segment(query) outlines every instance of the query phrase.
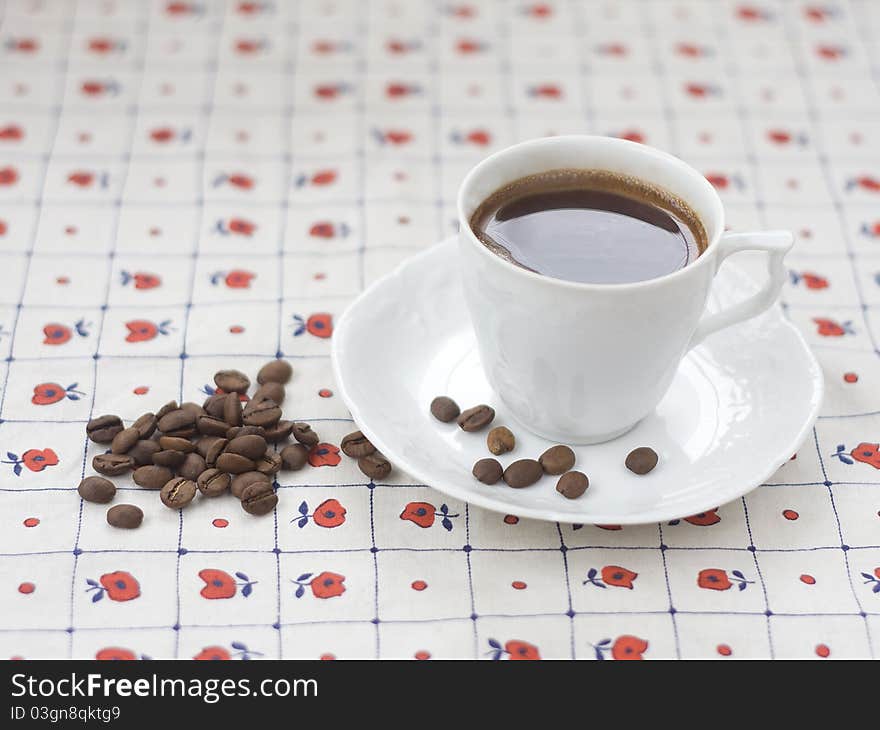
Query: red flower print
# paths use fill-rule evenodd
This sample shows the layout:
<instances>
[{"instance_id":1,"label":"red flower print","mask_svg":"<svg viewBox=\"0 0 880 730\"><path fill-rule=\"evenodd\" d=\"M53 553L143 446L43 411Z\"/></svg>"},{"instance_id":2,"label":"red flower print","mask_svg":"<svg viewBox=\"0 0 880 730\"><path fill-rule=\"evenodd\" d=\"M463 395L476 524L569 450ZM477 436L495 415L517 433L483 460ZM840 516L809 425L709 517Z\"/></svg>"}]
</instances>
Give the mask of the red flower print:
<instances>
[{"instance_id":1,"label":"red flower print","mask_svg":"<svg viewBox=\"0 0 880 730\"><path fill-rule=\"evenodd\" d=\"M802 281L807 288L813 290L818 290L828 288L829 284L827 279L817 274L805 272L799 273L792 271L790 273L790 277L793 284L797 284Z\"/></svg>"},{"instance_id":2,"label":"red flower print","mask_svg":"<svg viewBox=\"0 0 880 730\"><path fill-rule=\"evenodd\" d=\"M101 660L105 661L112 660L136 660L137 656L131 651L129 649L117 647L108 647L98 651L95 656L95 660Z\"/></svg>"},{"instance_id":3,"label":"red flower print","mask_svg":"<svg viewBox=\"0 0 880 730\"><path fill-rule=\"evenodd\" d=\"M11 124L0 128L0 140L5 141L19 141L24 138L24 131L19 125Z\"/></svg>"},{"instance_id":4,"label":"red flower print","mask_svg":"<svg viewBox=\"0 0 880 730\"><path fill-rule=\"evenodd\" d=\"M152 289L161 286L161 278L157 275L150 273L142 272L130 273L126 271L121 271L121 278L123 287L133 281L135 289L143 290Z\"/></svg>"},{"instance_id":5,"label":"red flower print","mask_svg":"<svg viewBox=\"0 0 880 730\"><path fill-rule=\"evenodd\" d=\"M18 181L19 177L17 169L8 165L7 167L0 168L0 186L9 186L13 185Z\"/></svg>"},{"instance_id":6,"label":"red flower print","mask_svg":"<svg viewBox=\"0 0 880 730\"><path fill-rule=\"evenodd\" d=\"M553 15L553 7L545 3L534 3L524 8L523 12L531 17L535 19L546 19Z\"/></svg>"},{"instance_id":7,"label":"red flower print","mask_svg":"<svg viewBox=\"0 0 880 730\"><path fill-rule=\"evenodd\" d=\"M24 595L29 595L35 592L36 587L34 583L30 582L22 582L18 587L18 592Z\"/></svg>"},{"instance_id":8,"label":"red flower print","mask_svg":"<svg viewBox=\"0 0 880 730\"><path fill-rule=\"evenodd\" d=\"M854 464L853 460L870 465L877 469L880 469L880 444L873 443L862 442L847 454L845 445L839 444L836 450L831 456L837 458L842 462L849 465Z\"/></svg>"},{"instance_id":9,"label":"red flower print","mask_svg":"<svg viewBox=\"0 0 880 730\"><path fill-rule=\"evenodd\" d=\"M173 129L166 127L157 128L150 131L149 135L152 140L159 143L165 143L172 140L176 134Z\"/></svg>"},{"instance_id":10,"label":"red flower print","mask_svg":"<svg viewBox=\"0 0 880 730\"><path fill-rule=\"evenodd\" d=\"M290 581L298 586L295 592L295 598L301 598L305 593L305 587L310 587L313 595L317 598L325 599L339 596L345 592L346 588L344 584L345 576L331 572L325 571L313 577L313 573L306 573L302 574L295 580Z\"/></svg>"},{"instance_id":11,"label":"red flower print","mask_svg":"<svg viewBox=\"0 0 880 730\"><path fill-rule=\"evenodd\" d=\"M200 591L200 595L207 599L229 599L235 595L238 587L241 587L241 595L245 598L249 597L253 591L253 586L258 582L250 580L248 576L240 571L235 573L235 578L224 571L217 569L202 569L198 574L205 584ZM243 582L236 582L236 578Z\"/></svg>"},{"instance_id":12,"label":"red flower print","mask_svg":"<svg viewBox=\"0 0 880 730\"><path fill-rule=\"evenodd\" d=\"M64 399L65 397L71 400L79 400L81 396L85 395L83 392L76 390L77 383L70 384L66 389L56 383L43 383L34 387L32 399L32 403L36 405L45 405L52 404Z\"/></svg>"},{"instance_id":13,"label":"red flower print","mask_svg":"<svg viewBox=\"0 0 880 730\"><path fill-rule=\"evenodd\" d=\"M40 45L38 40L34 38L14 38L7 41L7 46L10 50L27 53L31 53L35 52L39 49Z\"/></svg>"},{"instance_id":14,"label":"red flower print","mask_svg":"<svg viewBox=\"0 0 880 730\"><path fill-rule=\"evenodd\" d=\"M386 84L385 91L386 96L390 99L397 99L411 95L419 94L422 90L416 85L397 82L391 82Z\"/></svg>"},{"instance_id":15,"label":"red flower print","mask_svg":"<svg viewBox=\"0 0 880 730\"><path fill-rule=\"evenodd\" d=\"M422 528L428 528L434 524L436 510L434 506L425 502L412 502L407 504L400 515L400 519L410 521Z\"/></svg>"},{"instance_id":16,"label":"red flower print","mask_svg":"<svg viewBox=\"0 0 880 730\"><path fill-rule=\"evenodd\" d=\"M235 289L241 289L250 288L251 282L257 275L253 273L245 270L233 270L228 272L217 272L212 275L210 279L212 284L216 286L222 281L228 288Z\"/></svg>"},{"instance_id":17,"label":"red flower print","mask_svg":"<svg viewBox=\"0 0 880 730\"><path fill-rule=\"evenodd\" d=\"M643 654L648 648L648 642L638 637L630 635L622 635L615 640L611 648L611 654L614 660L643 660Z\"/></svg>"},{"instance_id":18,"label":"red flower print","mask_svg":"<svg viewBox=\"0 0 880 730\"><path fill-rule=\"evenodd\" d=\"M489 654L492 660L499 660L505 653L509 660L540 660L541 658L538 647L527 642L519 640L509 640L503 646L495 639L489 637L488 642L490 649Z\"/></svg>"},{"instance_id":19,"label":"red flower print","mask_svg":"<svg viewBox=\"0 0 880 730\"><path fill-rule=\"evenodd\" d=\"M700 570L697 579L697 583L700 588L721 591L725 591L731 588L733 584L729 578L725 570L713 568ZM745 590L748 585L753 583L753 581L746 580L743 574L738 570L732 570L731 573L738 585L738 590Z\"/></svg>"},{"instance_id":20,"label":"red flower print","mask_svg":"<svg viewBox=\"0 0 880 730\"><path fill-rule=\"evenodd\" d=\"M327 466L336 467L340 462L339 449L337 446L327 443L318 443L310 451L308 455L308 460L311 466L316 467Z\"/></svg>"},{"instance_id":21,"label":"red flower print","mask_svg":"<svg viewBox=\"0 0 880 730\"><path fill-rule=\"evenodd\" d=\"M633 589L633 581L637 578L638 574L625 568L613 565L602 567L600 574L596 569L592 568L588 571L586 580L582 584L589 583L598 587L603 588L610 586Z\"/></svg>"},{"instance_id":22,"label":"red flower print","mask_svg":"<svg viewBox=\"0 0 880 730\"><path fill-rule=\"evenodd\" d=\"M244 219L236 218L231 218L228 223L228 228L230 232L240 235L251 236L254 232L257 226L252 222Z\"/></svg>"},{"instance_id":23,"label":"red flower print","mask_svg":"<svg viewBox=\"0 0 880 730\"><path fill-rule=\"evenodd\" d=\"M750 22L761 21L767 21L771 16L765 11L757 7L746 5L744 5L737 8L736 14L739 19Z\"/></svg>"},{"instance_id":24,"label":"red flower print","mask_svg":"<svg viewBox=\"0 0 880 730\"><path fill-rule=\"evenodd\" d=\"M132 343L152 340L159 334L165 335L169 334L169 330L170 320L166 320L158 324L158 325L146 320L133 320L124 324L129 332L125 339Z\"/></svg>"},{"instance_id":25,"label":"red flower print","mask_svg":"<svg viewBox=\"0 0 880 730\"><path fill-rule=\"evenodd\" d=\"M0 462L13 465L13 471L16 476L20 476L22 472L22 467L27 467L30 471L37 472L42 472L46 467L58 465L59 460L55 452L51 449L30 449L24 452L20 458L13 452L6 452L7 459Z\"/></svg>"},{"instance_id":26,"label":"red flower print","mask_svg":"<svg viewBox=\"0 0 880 730\"><path fill-rule=\"evenodd\" d=\"M826 337L836 337L843 336L847 334L854 334L851 321L846 321L842 323L826 318L813 318L813 322L817 324L817 334Z\"/></svg>"},{"instance_id":27,"label":"red flower print","mask_svg":"<svg viewBox=\"0 0 880 730\"><path fill-rule=\"evenodd\" d=\"M718 523L722 520L717 514L718 507L698 514L683 518L687 523L698 526L710 526Z\"/></svg>"},{"instance_id":28,"label":"red flower print","mask_svg":"<svg viewBox=\"0 0 880 730\"><path fill-rule=\"evenodd\" d=\"M550 83L533 86L528 89L528 94L533 97L556 100L561 98L563 95L562 89L558 85Z\"/></svg>"},{"instance_id":29,"label":"red flower print","mask_svg":"<svg viewBox=\"0 0 880 730\"><path fill-rule=\"evenodd\" d=\"M72 336L72 332L70 328L64 325L55 323L51 323L43 326L44 339L42 344L53 345L60 345L69 341Z\"/></svg>"},{"instance_id":30,"label":"red flower print","mask_svg":"<svg viewBox=\"0 0 880 730\"><path fill-rule=\"evenodd\" d=\"M138 582L130 573L123 571L117 571L100 576L99 582L91 579L85 580L89 586L85 592L95 591L91 599L94 604L103 599L105 593L110 600L122 602L137 599L140 595L140 587Z\"/></svg>"},{"instance_id":31,"label":"red flower print","mask_svg":"<svg viewBox=\"0 0 880 730\"><path fill-rule=\"evenodd\" d=\"M194 660L206 661L219 660L230 660L230 654L225 648L218 646L210 646L202 649L198 654L193 657Z\"/></svg>"},{"instance_id":32,"label":"red flower print","mask_svg":"<svg viewBox=\"0 0 880 730\"><path fill-rule=\"evenodd\" d=\"M337 527L345 522L346 509L335 499L328 499L323 502L316 508L312 517L315 523L321 527L332 528Z\"/></svg>"},{"instance_id":33,"label":"red flower print","mask_svg":"<svg viewBox=\"0 0 880 730\"><path fill-rule=\"evenodd\" d=\"M465 38L460 38L455 45L455 49L457 52L465 55L479 52L485 50L485 45L479 41Z\"/></svg>"},{"instance_id":34,"label":"red flower print","mask_svg":"<svg viewBox=\"0 0 880 730\"><path fill-rule=\"evenodd\" d=\"M230 174L222 173L212 181L212 187L218 187L226 183L233 187L243 190L251 190L255 184L255 180L251 177L242 173L232 173Z\"/></svg>"},{"instance_id":35,"label":"red flower print","mask_svg":"<svg viewBox=\"0 0 880 730\"><path fill-rule=\"evenodd\" d=\"M312 225L309 230L309 235L318 238L333 238L335 235L335 228L332 222L319 222Z\"/></svg>"},{"instance_id":36,"label":"red flower print","mask_svg":"<svg viewBox=\"0 0 880 730\"><path fill-rule=\"evenodd\" d=\"M684 90L687 95L697 99L702 99L709 96L718 95L720 91L718 87L702 83L691 82L686 84L685 85Z\"/></svg>"},{"instance_id":37,"label":"red flower print","mask_svg":"<svg viewBox=\"0 0 880 730\"><path fill-rule=\"evenodd\" d=\"M848 190L858 187L869 192L875 193L880 192L880 179L874 177L870 175L864 175L848 181L845 188Z\"/></svg>"},{"instance_id":38,"label":"red flower print","mask_svg":"<svg viewBox=\"0 0 880 730\"><path fill-rule=\"evenodd\" d=\"M332 335L333 327L332 315L327 313L318 313L310 316L306 322L306 330L311 334L317 337L324 338L328 338Z\"/></svg>"},{"instance_id":39,"label":"red flower print","mask_svg":"<svg viewBox=\"0 0 880 730\"><path fill-rule=\"evenodd\" d=\"M827 658L831 653L831 649L825 644L818 644L815 648L816 655L822 658Z\"/></svg>"}]
</instances>

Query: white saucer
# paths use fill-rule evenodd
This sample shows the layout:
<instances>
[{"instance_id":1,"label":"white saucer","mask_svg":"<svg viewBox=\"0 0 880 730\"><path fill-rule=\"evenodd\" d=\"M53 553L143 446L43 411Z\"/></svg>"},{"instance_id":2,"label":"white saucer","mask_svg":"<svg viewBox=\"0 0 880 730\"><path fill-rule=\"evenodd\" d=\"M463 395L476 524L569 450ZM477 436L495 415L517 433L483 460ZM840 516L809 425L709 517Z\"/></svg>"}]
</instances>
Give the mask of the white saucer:
<instances>
[{"instance_id":1,"label":"white saucer","mask_svg":"<svg viewBox=\"0 0 880 730\"><path fill-rule=\"evenodd\" d=\"M754 319L711 336L684 359L670 389L654 413L621 438L601 444L576 447L577 466L590 477L590 488L580 499L568 500L555 491L556 477L544 477L534 486L522 489L480 484L470 473L475 460L489 456L485 443L486 432L466 434L454 424L441 424L429 414L429 404L436 395L450 395L463 409L484 402L496 407L495 425L508 425L517 436L516 450L499 458L504 466L521 457L537 458L551 444L515 422L485 380L461 290L456 242L451 238L410 259L366 290L343 314L333 335L333 365L339 389L358 426L396 468L452 497L505 514L561 522L612 525L656 522L697 514L739 497L768 479L798 448L817 417L823 390L821 369L798 331L775 308ZM710 298L709 309L740 300L757 288L751 279L727 262L718 274ZM645 477L634 476L624 466L625 455L636 446L651 446L661 455L657 468Z\"/></svg>"}]
</instances>

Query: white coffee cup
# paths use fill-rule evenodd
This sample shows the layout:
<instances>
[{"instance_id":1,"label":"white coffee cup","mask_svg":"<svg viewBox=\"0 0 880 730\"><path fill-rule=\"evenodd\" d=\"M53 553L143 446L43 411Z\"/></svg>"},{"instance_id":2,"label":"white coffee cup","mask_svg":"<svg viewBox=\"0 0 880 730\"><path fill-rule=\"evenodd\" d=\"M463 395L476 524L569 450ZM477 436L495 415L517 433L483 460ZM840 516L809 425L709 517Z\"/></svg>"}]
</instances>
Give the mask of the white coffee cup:
<instances>
[{"instance_id":1,"label":"white coffee cup","mask_svg":"<svg viewBox=\"0 0 880 730\"><path fill-rule=\"evenodd\" d=\"M670 154L633 142L606 137L573 135L538 139L515 145L483 159L464 179L458 197L460 263L466 297L485 373L496 393L522 425L541 436L557 442L583 444L607 441L628 431L653 410L667 390L684 355L713 332L753 317L774 304L786 276L782 260L794 242L790 231L725 234L722 202L713 187L700 173ZM705 227L709 245L691 265L658 278L627 284L587 284L546 277L508 262L485 247L471 230L469 220L480 203L502 186L525 176L562 168L599 169L633 176L678 196L692 207ZM760 291L722 312L705 313L710 284L723 261L732 254L747 250L766 251L769 279Z\"/></svg>"}]
</instances>

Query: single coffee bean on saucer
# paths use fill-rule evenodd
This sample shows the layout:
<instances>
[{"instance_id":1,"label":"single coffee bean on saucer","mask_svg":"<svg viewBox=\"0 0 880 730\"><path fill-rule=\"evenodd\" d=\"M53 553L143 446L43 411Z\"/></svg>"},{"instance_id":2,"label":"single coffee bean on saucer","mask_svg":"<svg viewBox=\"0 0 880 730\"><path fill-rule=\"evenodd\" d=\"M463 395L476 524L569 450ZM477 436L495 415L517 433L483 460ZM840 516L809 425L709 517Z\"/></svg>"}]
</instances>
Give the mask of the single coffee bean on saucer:
<instances>
[{"instance_id":1,"label":"single coffee bean on saucer","mask_svg":"<svg viewBox=\"0 0 880 730\"><path fill-rule=\"evenodd\" d=\"M129 455L108 453L104 454L98 454L93 457L92 465L95 471L106 476L118 476L123 474L134 468L135 464L133 459Z\"/></svg>"},{"instance_id":2,"label":"single coffee bean on saucer","mask_svg":"<svg viewBox=\"0 0 880 730\"><path fill-rule=\"evenodd\" d=\"M94 503L108 503L112 501L116 493L116 488L113 482L98 476L85 477L80 483L77 491L83 500Z\"/></svg>"},{"instance_id":3,"label":"single coffee bean on saucer","mask_svg":"<svg viewBox=\"0 0 880 730\"><path fill-rule=\"evenodd\" d=\"M204 435L219 436L224 437L229 429L229 425L223 420L206 414L199 417L196 425L200 434Z\"/></svg>"},{"instance_id":4,"label":"single coffee bean on saucer","mask_svg":"<svg viewBox=\"0 0 880 730\"><path fill-rule=\"evenodd\" d=\"M231 480L230 486L231 492L235 497L241 499L244 489L250 485L256 483L263 483L271 485L271 481L268 476L260 472L255 471L251 471L236 475Z\"/></svg>"},{"instance_id":5,"label":"single coffee bean on saucer","mask_svg":"<svg viewBox=\"0 0 880 730\"><path fill-rule=\"evenodd\" d=\"M242 405L237 393L230 393L224 396L222 419L230 426L240 426L242 423Z\"/></svg>"},{"instance_id":6,"label":"single coffee bean on saucer","mask_svg":"<svg viewBox=\"0 0 880 730\"><path fill-rule=\"evenodd\" d=\"M255 470L255 464L253 460L238 454L224 452L217 457L215 461L216 467L230 474L238 474Z\"/></svg>"},{"instance_id":7,"label":"single coffee bean on saucer","mask_svg":"<svg viewBox=\"0 0 880 730\"><path fill-rule=\"evenodd\" d=\"M133 427L128 427L117 434L113 439L111 443L111 452L115 454L125 454L130 450L141 437L137 429Z\"/></svg>"},{"instance_id":8,"label":"single coffee bean on saucer","mask_svg":"<svg viewBox=\"0 0 880 730\"><path fill-rule=\"evenodd\" d=\"M229 489L232 479L230 475L215 468L211 468L204 471L198 476L197 483L197 487L202 494L207 497L215 497L225 493Z\"/></svg>"},{"instance_id":9,"label":"single coffee bean on saucer","mask_svg":"<svg viewBox=\"0 0 880 730\"><path fill-rule=\"evenodd\" d=\"M142 466L134 470L132 477L135 483L145 488L152 489L161 489L173 476L172 471L166 467L155 465L150 465L146 466Z\"/></svg>"},{"instance_id":10,"label":"single coffee bean on saucer","mask_svg":"<svg viewBox=\"0 0 880 730\"><path fill-rule=\"evenodd\" d=\"M380 453L377 451L362 457L358 461L358 466L361 471L372 480L381 480L387 477L390 473L392 469L391 463Z\"/></svg>"},{"instance_id":11,"label":"single coffee bean on saucer","mask_svg":"<svg viewBox=\"0 0 880 730\"><path fill-rule=\"evenodd\" d=\"M257 516L265 515L273 511L278 502L278 498L273 489L271 484L267 482L262 483L256 482L246 487L242 493L241 498L241 504L243 509L248 513Z\"/></svg>"},{"instance_id":12,"label":"single coffee bean on saucer","mask_svg":"<svg viewBox=\"0 0 880 730\"><path fill-rule=\"evenodd\" d=\"M589 486L589 480L586 475L578 471L569 471L562 475L558 481L555 490L568 499L574 499L582 496Z\"/></svg>"},{"instance_id":13,"label":"single coffee bean on saucer","mask_svg":"<svg viewBox=\"0 0 880 730\"><path fill-rule=\"evenodd\" d=\"M270 476L278 473L282 467L282 460L281 455L273 451L268 451L255 461L255 469L260 472Z\"/></svg>"},{"instance_id":14,"label":"single coffee bean on saucer","mask_svg":"<svg viewBox=\"0 0 880 730\"><path fill-rule=\"evenodd\" d=\"M267 382L258 389L251 398L251 402L259 402L263 400L273 400L276 404L281 405L285 398L286 393L283 385L276 382Z\"/></svg>"},{"instance_id":15,"label":"single coffee bean on saucer","mask_svg":"<svg viewBox=\"0 0 880 730\"><path fill-rule=\"evenodd\" d=\"M239 454L253 460L260 458L266 452L267 444L265 438L255 435L240 436L228 441L225 451L227 453Z\"/></svg>"},{"instance_id":16,"label":"single coffee bean on saucer","mask_svg":"<svg viewBox=\"0 0 880 730\"><path fill-rule=\"evenodd\" d=\"M136 466L147 465L153 463L153 455L162 449L156 440L148 439L140 439L128 450L127 455L132 458Z\"/></svg>"},{"instance_id":17,"label":"single coffee bean on saucer","mask_svg":"<svg viewBox=\"0 0 880 730\"><path fill-rule=\"evenodd\" d=\"M257 426L232 426L234 427L229 427L225 435L228 440L231 440L240 436L257 435L266 438L266 431L264 428Z\"/></svg>"},{"instance_id":18,"label":"single coffee bean on saucer","mask_svg":"<svg viewBox=\"0 0 880 730\"><path fill-rule=\"evenodd\" d=\"M479 481L488 485L494 485L502 478L503 470L503 466L495 459L489 458L485 458L477 461L474 465L472 471L474 477Z\"/></svg>"},{"instance_id":19,"label":"single coffee bean on saucer","mask_svg":"<svg viewBox=\"0 0 880 730\"><path fill-rule=\"evenodd\" d=\"M242 422L246 425L260 426L266 428L273 426L281 419L282 411L274 401L267 399L254 404L250 402L244 410Z\"/></svg>"},{"instance_id":20,"label":"single coffee bean on saucer","mask_svg":"<svg viewBox=\"0 0 880 730\"><path fill-rule=\"evenodd\" d=\"M197 488L195 482L181 477L174 477L163 486L160 492L160 499L165 506L174 509L182 508L189 504L195 496Z\"/></svg>"},{"instance_id":21,"label":"single coffee bean on saucer","mask_svg":"<svg viewBox=\"0 0 880 730\"><path fill-rule=\"evenodd\" d=\"M280 453L282 460L283 468L287 470L298 470L304 467L308 461L309 449L302 444L297 443L289 445L283 448Z\"/></svg>"},{"instance_id":22,"label":"single coffee bean on saucer","mask_svg":"<svg viewBox=\"0 0 880 730\"><path fill-rule=\"evenodd\" d=\"M113 415L104 415L91 419L86 426L86 431L89 439L96 443L107 444L111 443L114 437L124 429L123 423L119 416Z\"/></svg>"},{"instance_id":23,"label":"single coffee bean on saucer","mask_svg":"<svg viewBox=\"0 0 880 730\"><path fill-rule=\"evenodd\" d=\"M549 475L560 475L572 469L575 463L576 457L572 449L564 445L556 445L546 450L538 459L545 473Z\"/></svg>"},{"instance_id":24,"label":"single coffee bean on saucer","mask_svg":"<svg viewBox=\"0 0 880 730\"><path fill-rule=\"evenodd\" d=\"M178 468L179 475L194 481L207 469L206 460L198 453L185 454L183 462Z\"/></svg>"},{"instance_id":25,"label":"single coffee bean on saucer","mask_svg":"<svg viewBox=\"0 0 880 730\"><path fill-rule=\"evenodd\" d=\"M530 486L537 482L543 475L543 469L538 461L531 459L520 459L509 465L503 472L503 479L510 486L516 488L521 488Z\"/></svg>"},{"instance_id":26,"label":"single coffee bean on saucer","mask_svg":"<svg viewBox=\"0 0 880 730\"><path fill-rule=\"evenodd\" d=\"M177 410L179 407L176 401L172 400L167 403L160 408L155 415L158 423L163 417L172 411Z\"/></svg>"},{"instance_id":27,"label":"single coffee bean on saucer","mask_svg":"<svg viewBox=\"0 0 880 730\"><path fill-rule=\"evenodd\" d=\"M487 436L487 446L489 451L495 455L500 455L512 451L516 442L514 434L506 427L500 426L490 430Z\"/></svg>"},{"instance_id":28,"label":"single coffee bean on saucer","mask_svg":"<svg viewBox=\"0 0 880 730\"><path fill-rule=\"evenodd\" d=\"M193 427L196 421L195 416L192 412L178 408L178 409L171 411L158 420L158 429L164 434L172 433Z\"/></svg>"},{"instance_id":29,"label":"single coffee bean on saucer","mask_svg":"<svg viewBox=\"0 0 880 730\"><path fill-rule=\"evenodd\" d=\"M439 396L434 398L430 405L430 412L439 421L446 423L454 421L461 413L460 409L456 402L447 396Z\"/></svg>"},{"instance_id":30,"label":"single coffee bean on saucer","mask_svg":"<svg viewBox=\"0 0 880 730\"><path fill-rule=\"evenodd\" d=\"M266 429L262 429L264 437L268 443L279 443L288 440L292 433L294 425L292 421L280 420L278 423ZM258 427L245 427L248 428L260 428Z\"/></svg>"},{"instance_id":31,"label":"single coffee bean on saucer","mask_svg":"<svg viewBox=\"0 0 880 730\"><path fill-rule=\"evenodd\" d=\"M226 398L226 394L215 394L208 397L203 404L203 408L206 414L216 418L223 419L224 411L224 406Z\"/></svg>"},{"instance_id":32,"label":"single coffee bean on saucer","mask_svg":"<svg viewBox=\"0 0 880 730\"><path fill-rule=\"evenodd\" d=\"M353 458L361 458L375 452L375 447L360 430L345 435L340 444L341 450L347 455Z\"/></svg>"},{"instance_id":33,"label":"single coffee bean on saucer","mask_svg":"<svg viewBox=\"0 0 880 730\"><path fill-rule=\"evenodd\" d=\"M309 424L302 422L295 422L293 428L293 437L299 442L310 447L318 444L320 440L318 434L313 430Z\"/></svg>"},{"instance_id":34,"label":"single coffee bean on saucer","mask_svg":"<svg viewBox=\"0 0 880 730\"><path fill-rule=\"evenodd\" d=\"M293 371L292 367L285 360L274 360L264 365L259 371L257 377L257 382L262 385L269 382L281 384L286 384L291 378Z\"/></svg>"},{"instance_id":35,"label":"single coffee bean on saucer","mask_svg":"<svg viewBox=\"0 0 880 730\"><path fill-rule=\"evenodd\" d=\"M658 462L658 454L652 449L648 447L638 447L630 452L627 456L625 462L625 466L632 472L639 475L645 475L654 469Z\"/></svg>"},{"instance_id":36,"label":"single coffee bean on saucer","mask_svg":"<svg viewBox=\"0 0 880 730\"><path fill-rule=\"evenodd\" d=\"M189 453L196 450L196 445L187 438L175 436L164 435L159 437L159 444L163 449L180 451L184 453Z\"/></svg>"},{"instance_id":37,"label":"single coffee bean on saucer","mask_svg":"<svg viewBox=\"0 0 880 730\"><path fill-rule=\"evenodd\" d=\"M213 378L215 385L226 393L236 393L245 394L250 386L250 380L245 374L233 369L217 371Z\"/></svg>"},{"instance_id":38,"label":"single coffee bean on saucer","mask_svg":"<svg viewBox=\"0 0 880 730\"><path fill-rule=\"evenodd\" d=\"M173 471L179 468L185 461L187 454L181 451L167 449L156 452L152 456L152 464L167 467Z\"/></svg>"},{"instance_id":39,"label":"single coffee bean on saucer","mask_svg":"<svg viewBox=\"0 0 880 730\"><path fill-rule=\"evenodd\" d=\"M481 404L461 412L457 419L457 423L464 431L471 432L480 430L492 422L495 416L495 410L487 405Z\"/></svg>"},{"instance_id":40,"label":"single coffee bean on saucer","mask_svg":"<svg viewBox=\"0 0 880 730\"><path fill-rule=\"evenodd\" d=\"M215 466L216 460L225 448L228 442L225 438L209 436L204 436L196 442L196 450L205 460L208 467Z\"/></svg>"},{"instance_id":41,"label":"single coffee bean on saucer","mask_svg":"<svg viewBox=\"0 0 880 730\"><path fill-rule=\"evenodd\" d=\"M142 415L133 423L132 427L138 430L140 439L147 439L153 434L157 427L157 419L154 414L149 412Z\"/></svg>"},{"instance_id":42,"label":"single coffee bean on saucer","mask_svg":"<svg viewBox=\"0 0 880 730\"><path fill-rule=\"evenodd\" d=\"M108 524L114 527L126 529L133 529L137 528L142 524L143 518L143 513L141 509L135 505L125 504L121 504L111 507L108 511L106 517Z\"/></svg>"}]
</instances>

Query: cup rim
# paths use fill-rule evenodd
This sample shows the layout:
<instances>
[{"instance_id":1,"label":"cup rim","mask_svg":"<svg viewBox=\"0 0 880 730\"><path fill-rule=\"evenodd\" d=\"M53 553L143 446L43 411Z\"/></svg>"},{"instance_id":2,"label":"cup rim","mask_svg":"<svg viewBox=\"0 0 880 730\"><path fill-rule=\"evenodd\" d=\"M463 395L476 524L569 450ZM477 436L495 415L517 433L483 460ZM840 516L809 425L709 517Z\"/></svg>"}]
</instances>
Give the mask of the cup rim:
<instances>
[{"instance_id":1,"label":"cup rim","mask_svg":"<svg viewBox=\"0 0 880 730\"><path fill-rule=\"evenodd\" d=\"M648 288L662 285L691 274L708 265L714 256L725 229L725 218L723 204L716 190L702 174L679 158L667 152L644 144L618 138L599 135L560 135L551 137L536 138L509 146L488 156L472 167L460 184L456 202L460 231L484 256L518 275L553 286L582 291L623 291ZM475 177L502 158L515 151L552 144L556 141L581 141L586 143L613 146L662 161L676 168L681 173L693 178L709 194L717 223L714 234L709 238L706 248L694 262L677 270L661 276L640 281L619 283L589 283L572 281L548 276L518 266L491 252L475 235L464 212L464 198Z\"/></svg>"}]
</instances>

